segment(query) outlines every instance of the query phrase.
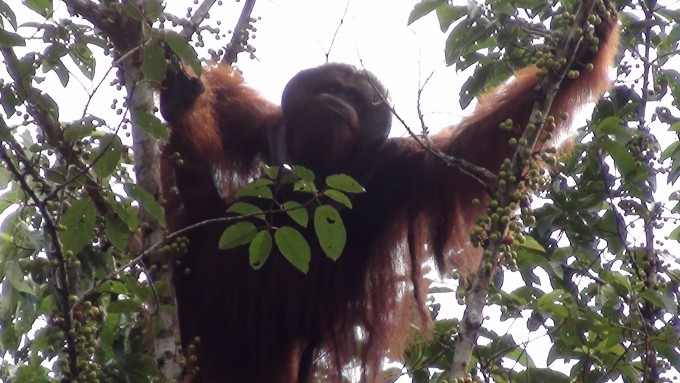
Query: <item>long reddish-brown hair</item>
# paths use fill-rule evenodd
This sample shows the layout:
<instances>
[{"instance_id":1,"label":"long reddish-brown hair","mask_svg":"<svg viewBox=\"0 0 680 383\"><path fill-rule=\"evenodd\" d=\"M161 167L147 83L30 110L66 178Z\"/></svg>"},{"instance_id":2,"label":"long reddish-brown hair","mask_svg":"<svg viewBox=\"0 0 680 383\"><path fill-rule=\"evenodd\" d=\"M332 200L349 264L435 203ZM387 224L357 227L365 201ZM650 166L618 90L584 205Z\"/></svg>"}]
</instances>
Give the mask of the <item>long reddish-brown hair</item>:
<instances>
[{"instance_id":1,"label":"long reddish-brown hair","mask_svg":"<svg viewBox=\"0 0 680 383\"><path fill-rule=\"evenodd\" d=\"M247 247L218 251L217 242L226 225L206 226L188 233L189 247L175 273L183 344L197 359L188 379L197 382L309 382L315 377L323 381L339 382L348 367L361 367L364 378L370 381L387 355L400 356L413 324L427 327L429 319L425 304L424 261L433 258L441 270L457 269L469 276L479 264L480 252L469 245L469 232L477 217L483 215L489 198L485 188L455 167L450 166L409 138L388 138L352 156L352 161L339 169L357 179L368 191L353 198L353 209L342 212L347 232L346 248L337 262L326 258L311 234L312 260L306 276L275 251L257 272L249 265ZM234 191L258 174L258 162L272 162L271 125L291 123L298 116L288 115L243 83L242 75L223 65L206 70L201 80L205 89L191 105L166 113L172 132L163 171L167 203L166 213L171 231L213 218L223 217L234 198ZM537 67L531 66L517 72L513 79L483 95L474 113L459 125L445 130L431 139L442 152L497 172L503 160L514 154L509 139L518 137L529 118L538 81ZM581 70L579 79L565 79L553 103L551 114L571 113L581 105L601 95L609 86L608 71L617 46L616 21L614 17L598 26L599 46L597 52L580 58L582 63L592 62L594 71ZM315 69L309 82L333 83L342 87L366 74L343 64L329 64ZM510 118L515 128L504 132L497 127ZM360 130L362 121L334 121ZM561 121L557 133L568 129L569 121ZM183 89L164 89L166 101L173 93ZM315 142L294 142L314 150ZM303 120L321 127L330 122ZM181 165L170 154L180 153ZM175 184L180 194L169 192ZM275 223L286 223L284 216ZM475 197L481 204L470 203ZM305 107L314 109L313 101Z\"/></svg>"}]
</instances>

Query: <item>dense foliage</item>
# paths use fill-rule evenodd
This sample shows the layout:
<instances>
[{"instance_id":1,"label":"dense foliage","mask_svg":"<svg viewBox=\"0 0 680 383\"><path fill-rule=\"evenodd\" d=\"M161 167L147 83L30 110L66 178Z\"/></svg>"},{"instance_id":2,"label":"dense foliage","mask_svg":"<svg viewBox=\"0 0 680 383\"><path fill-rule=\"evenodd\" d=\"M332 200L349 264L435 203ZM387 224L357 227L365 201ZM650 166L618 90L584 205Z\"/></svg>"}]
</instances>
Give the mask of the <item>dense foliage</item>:
<instances>
[{"instance_id":1,"label":"dense foliage","mask_svg":"<svg viewBox=\"0 0 680 383\"><path fill-rule=\"evenodd\" d=\"M199 57L235 56L238 51L254 52L247 39L255 29L248 11L234 28L236 37L226 51L203 51L206 38L225 36L205 19L215 1L207 0L183 17L167 13L161 0L100 1L80 0L24 0L22 5L0 0L0 49L6 66L0 70L0 161L0 218L0 351L3 355L0 378L8 382L143 382L176 379L184 361L176 356L177 326L169 264L184 245L180 233L166 233L160 193L157 141L167 139L167 130L158 116L153 93L165 76L168 57L179 57L200 72ZM676 2L617 1L623 31L614 88L580 127L572 150L536 154L543 170L535 168L527 180L508 179L521 204L505 202L501 193L471 239L487 237L483 277L460 283L433 284L431 311L435 320L433 336L416 335L402 367L386 368L385 375L404 375L415 382L446 381L543 382L669 381L680 376L680 269L677 256L680 210L675 184L680 172L680 77L679 67L680 10ZM510 76L514 70L540 60L546 46L562 39L574 24L581 2L536 0L469 2L464 5L443 0L424 0L416 4L408 22L434 22L424 16L435 12L442 32L446 34L445 61L459 69L476 68L462 88L459 101L464 108L482 91ZM65 90L75 82L86 84L88 97L73 100ZM486 320L479 329L470 326L479 312L461 311L470 306L483 307ZM518 216L490 224L497 210L518 211ZM334 244L341 241L325 227L323 237ZM461 358L470 361L461 372Z\"/></svg>"}]
</instances>

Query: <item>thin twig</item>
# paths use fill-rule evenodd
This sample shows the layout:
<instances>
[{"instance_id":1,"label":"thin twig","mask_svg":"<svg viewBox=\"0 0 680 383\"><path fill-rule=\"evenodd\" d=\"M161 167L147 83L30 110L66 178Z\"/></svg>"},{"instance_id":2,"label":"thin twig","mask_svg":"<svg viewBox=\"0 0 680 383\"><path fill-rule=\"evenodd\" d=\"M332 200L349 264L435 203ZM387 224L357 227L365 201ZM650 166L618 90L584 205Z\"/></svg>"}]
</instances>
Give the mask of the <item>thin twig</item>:
<instances>
[{"instance_id":1,"label":"thin twig","mask_svg":"<svg viewBox=\"0 0 680 383\"><path fill-rule=\"evenodd\" d=\"M200 25L209 15L209 11L216 1L217 0L205 0L194 13L190 19L188 25L187 23L179 34L182 37L189 42L192 36L198 29Z\"/></svg>"},{"instance_id":2,"label":"thin twig","mask_svg":"<svg viewBox=\"0 0 680 383\"><path fill-rule=\"evenodd\" d=\"M75 337L68 335L73 325L69 305L70 288L66 270L64 257L56 226L54 221L47 207L46 201L40 199L33 189L28 183L24 175L19 170L11 159L4 145L0 144L0 157L9 171L20 184L22 189L34 203L43 218L44 228L51 242L52 247L51 251L46 251L48 258L56 260L56 279L55 288L59 296L59 307L64 321L62 327L66 335L66 348L68 356L69 374L72 378L78 376L78 361ZM25 170L35 179L41 179L40 175L30 166ZM4 119L1 124L5 124Z\"/></svg>"},{"instance_id":3,"label":"thin twig","mask_svg":"<svg viewBox=\"0 0 680 383\"><path fill-rule=\"evenodd\" d=\"M344 23L346 15L347 15L350 3L349 0L346 2L346 6L342 16L339 21L338 25L335 30L330 44L327 50L325 50L325 55L327 64L329 61L329 57L332 50L338 34L340 30Z\"/></svg>"},{"instance_id":4,"label":"thin twig","mask_svg":"<svg viewBox=\"0 0 680 383\"><path fill-rule=\"evenodd\" d=\"M483 310L485 306L489 287L499 267L502 240L490 241L485 250L491 254L482 261L466 295L466 308L464 312L450 370L450 377L463 377L467 373L471 355L474 348L484 319ZM543 93L536 99L529 122L540 127L542 123L542 116L547 116L553 100L570 65L566 65L562 68L551 72L543 80L540 86ZM595 0L587 0L582 2L576 15L576 19L571 28L557 47L557 56L565 58L567 63L572 63L577 53L583 36L575 32L576 28L587 24L587 19L594 9ZM518 146L512 162L513 167L511 174L520 174L526 166L522 164L520 153L528 148L534 148L542 129L527 130L522 134L527 144ZM513 201L511 196L517 189L517 185L511 184L504 188L498 188L496 199L501 207L507 206ZM490 232L505 235L509 226L497 220L492 222Z\"/></svg>"},{"instance_id":5,"label":"thin twig","mask_svg":"<svg viewBox=\"0 0 680 383\"><path fill-rule=\"evenodd\" d=\"M227 46L222 61L223 64L230 65L235 62L239 53L243 51L242 47L245 45L244 36L249 24L250 24L251 14L255 5L256 0L246 0L243 7L241 14L233 31L231 40Z\"/></svg>"},{"instance_id":6,"label":"thin twig","mask_svg":"<svg viewBox=\"0 0 680 383\"><path fill-rule=\"evenodd\" d=\"M63 139L63 131L59 122L46 110L41 105L39 98L44 97L39 90L24 82L24 78L25 74L20 73L18 67L19 60L12 50L6 47L0 47L0 51L5 59L6 67L8 72L13 80L15 90L20 99L27 104L28 113L33 117L36 123L43 133L48 143L53 146L58 153L64 158L69 158L71 163L78 169L83 172L85 180L84 185L84 190L93 201L99 213L104 215L111 210L109 205L103 196L103 193L100 186L96 180L96 176L90 172L87 164L77 157L72 157L73 147L65 143Z\"/></svg>"}]
</instances>

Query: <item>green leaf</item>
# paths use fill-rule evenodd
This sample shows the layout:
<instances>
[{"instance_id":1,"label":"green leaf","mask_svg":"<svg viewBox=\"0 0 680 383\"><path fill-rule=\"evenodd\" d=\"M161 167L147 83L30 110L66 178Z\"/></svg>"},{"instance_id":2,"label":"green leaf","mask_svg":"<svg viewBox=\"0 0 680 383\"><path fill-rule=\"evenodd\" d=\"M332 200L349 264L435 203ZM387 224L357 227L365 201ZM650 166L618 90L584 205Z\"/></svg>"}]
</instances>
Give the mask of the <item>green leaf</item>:
<instances>
[{"instance_id":1,"label":"green leaf","mask_svg":"<svg viewBox=\"0 0 680 383\"><path fill-rule=\"evenodd\" d=\"M157 373L157 361L152 353L128 352L124 352L120 357L120 364L118 364L120 381L125 382L143 382L148 380L150 376L155 376Z\"/></svg>"},{"instance_id":2,"label":"green leaf","mask_svg":"<svg viewBox=\"0 0 680 383\"><path fill-rule=\"evenodd\" d=\"M92 52L85 42L81 41L74 46L70 51L69 49L69 55L74 63L75 63L83 74L89 79L93 79L96 63Z\"/></svg>"},{"instance_id":3,"label":"green leaf","mask_svg":"<svg viewBox=\"0 0 680 383\"><path fill-rule=\"evenodd\" d=\"M165 37L168 44L172 50L182 61L190 66L196 76L200 78L202 71L201 64L196 52L192 46L183 38L178 34L170 31Z\"/></svg>"},{"instance_id":4,"label":"green leaf","mask_svg":"<svg viewBox=\"0 0 680 383\"><path fill-rule=\"evenodd\" d=\"M116 170L121 158L123 147L120 137L114 134L105 134L98 137L99 147L92 150L91 160L94 163L93 168L95 172L99 177L104 178L110 176Z\"/></svg>"},{"instance_id":5,"label":"green leaf","mask_svg":"<svg viewBox=\"0 0 680 383\"><path fill-rule=\"evenodd\" d=\"M610 286L614 288L618 295L622 295L621 296L630 294L631 286L630 279L626 276L621 274L611 273L609 270L603 269L598 274L599 277L607 282Z\"/></svg>"},{"instance_id":6,"label":"green leaf","mask_svg":"<svg viewBox=\"0 0 680 383\"><path fill-rule=\"evenodd\" d=\"M351 193L363 193L366 191L356 180L349 176L344 174L335 174L337 175L332 175L326 178L326 183L329 187L346 192Z\"/></svg>"},{"instance_id":7,"label":"green leaf","mask_svg":"<svg viewBox=\"0 0 680 383\"><path fill-rule=\"evenodd\" d=\"M144 0L144 8L148 21L154 21L162 14L163 8L160 0Z\"/></svg>"},{"instance_id":8,"label":"green leaf","mask_svg":"<svg viewBox=\"0 0 680 383\"><path fill-rule=\"evenodd\" d=\"M153 41L144 47L142 66L142 71L146 80L159 85L165 77L167 68L167 62L165 58L165 54L159 43L157 41Z\"/></svg>"},{"instance_id":9,"label":"green leaf","mask_svg":"<svg viewBox=\"0 0 680 383\"><path fill-rule=\"evenodd\" d=\"M108 201L111 206L113 210L120 219L125 222L128 228L129 232L135 231L139 225L137 213L137 210L126 200L122 202L118 202L113 198L109 198Z\"/></svg>"},{"instance_id":10,"label":"green leaf","mask_svg":"<svg viewBox=\"0 0 680 383\"><path fill-rule=\"evenodd\" d=\"M346 230L341 217L338 211L330 205L324 205L316 208L314 215L314 226L320 245L322 249L330 259L336 261L341 255L346 243Z\"/></svg>"},{"instance_id":11,"label":"green leaf","mask_svg":"<svg viewBox=\"0 0 680 383\"><path fill-rule=\"evenodd\" d=\"M142 305L138 301L130 299L122 299L120 300L114 301L109 304L107 308L107 313L132 313L140 311L142 309Z\"/></svg>"},{"instance_id":12,"label":"green leaf","mask_svg":"<svg viewBox=\"0 0 680 383\"><path fill-rule=\"evenodd\" d=\"M676 241L680 241L680 226L677 226L669 235L669 239L675 240Z\"/></svg>"},{"instance_id":13,"label":"green leaf","mask_svg":"<svg viewBox=\"0 0 680 383\"><path fill-rule=\"evenodd\" d=\"M660 157L660 160L664 160L671 157L671 156L679 151L680 151L680 141L677 141L673 142L667 147L663 151Z\"/></svg>"},{"instance_id":14,"label":"green leaf","mask_svg":"<svg viewBox=\"0 0 680 383\"><path fill-rule=\"evenodd\" d=\"M302 180L295 182L293 189L294 191L304 193L315 194L317 190L315 185L313 182Z\"/></svg>"},{"instance_id":15,"label":"green leaf","mask_svg":"<svg viewBox=\"0 0 680 383\"><path fill-rule=\"evenodd\" d=\"M61 231L59 236L64 249L77 253L91 243L96 223L97 212L93 202L88 198L83 198L74 201L62 217L60 224L65 226L65 230Z\"/></svg>"},{"instance_id":16,"label":"green leaf","mask_svg":"<svg viewBox=\"0 0 680 383\"><path fill-rule=\"evenodd\" d=\"M7 117L12 117L16 112L16 107L21 103L12 89L12 87L0 87L0 104L2 104L3 109Z\"/></svg>"},{"instance_id":17,"label":"green leaf","mask_svg":"<svg viewBox=\"0 0 680 383\"><path fill-rule=\"evenodd\" d=\"M19 260L16 258L12 258L7 261L4 266L4 276L9 282L12 287L19 291L35 296L35 292L28 283L25 279L25 274L22 270L19 264Z\"/></svg>"},{"instance_id":18,"label":"green leaf","mask_svg":"<svg viewBox=\"0 0 680 383\"><path fill-rule=\"evenodd\" d=\"M527 383L543 383L547 382L556 383L568 383L572 381L568 376L563 373L547 368L527 368L526 370L521 372L516 375L513 381Z\"/></svg>"},{"instance_id":19,"label":"green leaf","mask_svg":"<svg viewBox=\"0 0 680 383\"><path fill-rule=\"evenodd\" d=\"M278 177L280 170L279 166L271 166L263 165L262 167L264 172L268 178L272 180L276 180Z\"/></svg>"},{"instance_id":20,"label":"green leaf","mask_svg":"<svg viewBox=\"0 0 680 383\"><path fill-rule=\"evenodd\" d=\"M285 258L295 267L306 274L308 272L311 259L311 251L308 243L299 231L289 226L283 226L276 231L274 236L276 245Z\"/></svg>"},{"instance_id":21,"label":"green leaf","mask_svg":"<svg viewBox=\"0 0 680 383\"><path fill-rule=\"evenodd\" d=\"M543 246L539 243L532 237L526 237L524 243L518 244L518 246L524 248L524 249L536 252L543 254L546 252Z\"/></svg>"},{"instance_id":22,"label":"green leaf","mask_svg":"<svg viewBox=\"0 0 680 383\"><path fill-rule=\"evenodd\" d=\"M228 212L234 213L246 217L254 217L265 220L264 214L258 214L263 212L259 207L250 203L242 202L240 201L233 204L228 208Z\"/></svg>"},{"instance_id":23,"label":"green leaf","mask_svg":"<svg viewBox=\"0 0 680 383\"><path fill-rule=\"evenodd\" d=\"M512 16L517 14L518 7L519 7L521 2L515 1L512 2L508 1L501 0L499 1L492 1L493 7L494 7L494 11L500 14L507 16Z\"/></svg>"},{"instance_id":24,"label":"green leaf","mask_svg":"<svg viewBox=\"0 0 680 383\"><path fill-rule=\"evenodd\" d=\"M125 13L126 14L135 20L140 22L144 21L144 15L143 15L141 10L136 6L138 4L132 4L128 2L126 2L122 4L122 8Z\"/></svg>"},{"instance_id":25,"label":"green leaf","mask_svg":"<svg viewBox=\"0 0 680 383\"><path fill-rule=\"evenodd\" d=\"M281 176L279 181L283 184L293 183L293 190L299 192L314 194L317 192L316 185L314 184L315 174L310 170L301 166L293 166L290 172L285 173Z\"/></svg>"},{"instance_id":26,"label":"green leaf","mask_svg":"<svg viewBox=\"0 0 680 383\"><path fill-rule=\"evenodd\" d=\"M655 9L655 13L657 13L661 15L670 21L675 21L680 20L680 10L676 9L673 8L675 7L657 7L659 8Z\"/></svg>"},{"instance_id":27,"label":"green leaf","mask_svg":"<svg viewBox=\"0 0 680 383\"><path fill-rule=\"evenodd\" d=\"M60 81L60 82L64 88L68 85L70 78L70 74L64 63L61 60L57 59L54 63L50 64L46 64L42 69L46 72L50 70L56 74Z\"/></svg>"},{"instance_id":28,"label":"green leaf","mask_svg":"<svg viewBox=\"0 0 680 383\"><path fill-rule=\"evenodd\" d=\"M447 66L456 63L462 54L465 47L469 45L471 40L469 40L470 36L466 34L470 32L468 25L469 23L464 20L464 21L455 26L447 38L445 44L445 55Z\"/></svg>"},{"instance_id":29,"label":"green leaf","mask_svg":"<svg viewBox=\"0 0 680 383\"><path fill-rule=\"evenodd\" d=\"M680 350L677 346L677 337L674 333L670 336L676 338L669 342L655 342L655 348L658 350L659 354L666 358L670 363L671 366L676 366L676 371L678 366L680 366Z\"/></svg>"},{"instance_id":30,"label":"green leaf","mask_svg":"<svg viewBox=\"0 0 680 383\"><path fill-rule=\"evenodd\" d=\"M241 188L237 193L237 198L248 197L254 197L268 199L273 199L273 195L272 191L270 187L273 183L272 180L260 178L249 184Z\"/></svg>"},{"instance_id":31,"label":"green leaf","mask_svg":"<svg viewBox=\"0 0 680 383\"><path fill-rule=\"evenodd\" d=\"M630 130L625 127L617 116L610 116L599 122L593 131L596 137L599 138L603 137L604 135L608 135L612 136L619 142L625 143L629 141L632 136Z\"/></svg>"},{"instance_id":32,"label":"green leaf","mask_svg":"<svg viewBox=\"0 0 680 383\"><path fill-rule=\"evenodd\" d=\"M27 6L30 9L44 17L51 17L53 12L53 7L52 0L23 0L23 4Z\"/></svg>"},{"instance_id":33,"label":"green leaf","mask_svg":"<svg viewBox=\"0 0 680 383\"><path fill-rule=\"evenodd\" d=\"M608 245L608 251L613 254L618 254L624 249L626 244L622 240L620 234L623 229L618 225L622 225L617 219L616 214L610 210L605 212L604 216L596 223L595 228L603 234L600 235L604 238Z\"/></svg>"},{"instance_id":34,"label":"green leaf","mask_svg":"<svg viewBox=\"0 0 680 383\"><path fill-rule=\"evenodd\" d=\"M144 131L154 137L154 138L163 140L167 142L169 138L168 128L154 115L143 111L136 111L138 112L133 114L134 123Z\"/></svg>"},{"instance_id":35,"label":"green leaf","mask_svg":"<svg viewBox=\"0 0 680 383\"><path fill-rule=\"evenodd\" d=\"M249 257L250 265L256 270L261 268L265 263L271 253L273 242L271 234L266 230L262 230L256 234L250 243L249 250Z\"/></svg>"},{"instance_id":36,"label":"green leaf","mask_svg":"<svg viewBox=\"0 0 680 383\"><path fill-rule=\"evenodd\" d=\"M17 22L15 13L12 10L6 3L5 1L1 0L0 1L0 13L4 18L8 20L13 29L17 30Z\"/></svg>"},{"instance_id":37,"label":"green leaf","mask_svg":"<svg viewBox=\"0 0 680 383\"><path fill-rule=\"evenodd\" d=\"M635 165L635 159L627 148L625 143L604 139L603 146L607 153L613 158L616 165L619 170L624 177L628 177L632 175L636 168Z\"/></svg>"},{"instance_id":38,"label":"green leaf","mask_svg":"<svg viewBox=\"0 0 680 383\"><path fill-rule=\"evenodd\" d=\"M240 221L227 227L222 234L219 240L218 247L221 249L229 249L250 243L255 237L257 233L257 229L253 223L245 221Z\"/></svg>"},{"instance_id":39,"label":"green leaf","mask_svg":"<svg viewBox=\"0 0 680 383\"><path fill-rule=\"evenodd\" d=\"M478 65L475 69L473 74L462 86L459 93L459 104L463 109L467 107L474 98L481 94L493 84L496 84L500 76L500 80L506 79L511 73L506 65L498 65L496 63L490 64ZM462 70L467 64L472 65L478 61L473 59L472 59L464 61L464 65L458 65L457 68Z\"/></svg>"},{"instance_id":40,"label":"green leaf","mask_svg":"<svg viewBox=\"0 0 680 383\"><path fill-rule=\"evenodd\" d=\"M496 356L510 359L528 368L534 368L535 364L523 348L518 347L512 335L504 335L495 340L490 344L490 348Z\"/></svg>"},{"instance_id":41,"label":"green leaf","mask_svg":"<svg viewBox=\"0 0 680 383\"><path fill-rule=\"evenodd\" d=\"M315 176L313 172L307 168L306 168L302 166L293 166L291 170L293 174L297 175L300 179L311 183L315 180Z\"/></svg>"},{"instance_id":42,"label":"green leaf","mask_svg":"<svg viewBox=\"0 0 680 383\"><path fill-rule=\"evenodd\" d=\"M416 4L410 14L406 25L409 25L435 10L440 4L444 3L444 0L423 0Z\"/></svg>"},{"instance_id":43,"label":"green leaf","mask_svg":"<svg viewBox=\"0 0 680 383\"><path fill-rule=\"evenodd\" d=\"M44 93L40 93L33 96L36 103L42 110L47 112L55 121L59 119L59 108L57 104L52 97Z\"/></svg>"},{"instance_id":44,"label":"green leaf","mask_svg":"<svg viewBox=\"0 0 680 383\"><path fill-rule=\"evenodd\" d=\"M125 284L119 281L106 281L97 287L97 291L103 293L114 293L118 295L127 295L128 291L125 286Z\"/></svg>"},{"instance_id":45,"label":"green leaf","mask_svg":"<svg viewBox=\"0 0 680 383\"><path fill-rule=\"evenodd\" d=\"M669 53L673 53L674 50L678 48L678 43L680 40L680 24L676 24L672 28L670 32L666 36L662 38L662 42L659 45L659 55L665 55ZM672 56L672 54L668 56Z\"/></svg>"},{"instance_id":46,"label":"green leaf","mask_svg":"<svg viewBox=\"0 0 680 383\"><path fill-rule=\"evenodd\" d=\"M442 32L446 32L448 29L455 21L468 14L468 8L465 6L455 6L446 2L442 2L436 9L437 19L438 17L440 29Z\"/></svg>"},{"instance_id":47,"label":"green leaf","mask_svg":"<svg viewBox=\"0 0 680 383\"><path fill-rule=\"evenodd\" d=\"M328 197L337 202L338 202L351 209L352 208L352 204L350 199L348 198L346 194L341 191L333 189L329 189L324 192L324 195Z\"/></svg>"},{"instance_id":48,"label":"green leaf","mask_svg":"<svg viewBox=\"0 0 680 383\"><path fill-rule=\"evenodd\" d=\"M137 185L135 184L126 184L126 188L130 194L135 200L139 202L141 207L148 212L164 227L166 226L165 215L162 206L158 202L154 196Z\"/></svg>"},{"instance_id":49,"label":"green leaf","mask_svg":"<svg viewBox=\"0 0 680 383\"><path fill-rule=\"evenodd\" d=\"M6 189L9 184L12 180L13 176L6 167L0 167L0 190L2 190ZM1 214L4 209L0 208L0 212ZM0 201L3 199L1 198L0 197ZM0 202L1 206L3 204Z\"/></svg>"},{"instance_id":50,"label":"green leaf","mask_svg":"<svg viewBox=\"0 0 680 383\"><path fill-rule=\"evenodd\" d=\"M647 290L642 293L638 296L648 301L658 307L664 309L668 313L677 313L678 307L675 301L670 297L658 291L651 290Z\"/></svg>"},{"instance_id":51,"label":"green leaf","mask_svg":"<svg viewBox=\"0 0 680 383\"><path fill-rule=\"evenodd\" d=\"M483 23L476 23L478 16L468 16L468 19L462 21L456 25L447 38L445 49L445 56L447 65L456 64L465 53L470 53L482 47L477 46L475 42L482 41L482 37L490 35L491 31L487 29L494 27L491 25L487 25ZM469 9L468 12L476 13L474 9Z\"/></svg>"},{"instance_id":52,"label":"green leaf","mask_svg":"<svg viewBox=\"0 0 680 383\"><path fill-rule=\"evenodd\" d=\"M39 363L31 362L31 363L19 365L13 376L12 383L49 383L54 380L50 379L47 373L48 372L47 368L43 367Z\"/></svg>"},{"instance_id":53,"label":"green leaf","mask_svg":"<svg viewBox=\"0 0 680 383\"><path fill-rule=\"evenodd\" d=\"M106 215L105 225L106 223L105 232L107 237L114 247L122 251L126 250L128 246L131 234L127 224L116 214L110 213Z\"/></svg>"},{"instance_id":54,"label":"green leaf","mask_svg":"<svg viewBox=\"0 0 680 383\"><path fill-rule=\"evenodd\" d=\"M294 220L298 224L303 227L307 227L309 219L308 211L299 203L295 201L287 201L283 203L282 207L286 212L286 214Z\"/></svg>"},{"instance_id":55,"label":"green leaf","mask_svg":"<svg viewBox=\"0 0 680 383\"><path fill-rule=\"evenodd\" d=\"M70 142L75 142L91 135L95 132L96 127L106 126L106 121L96 116L85 116L84 118L70 123L65 124L64 133L64 140Z\"/></svg>"},{"instance_id":56,"label":"green leaf","mask_svg":"<svg viewBox=\"0 0 680 383\"><path fill-rule=\"evenodd\" d=\"M557 289L553 291L548 293L547 293L537 301L538 306L542 311L549 312L553 312L557 314L561 317L566 317L569 313L568 309L561 303L562 300L566 294L564 290Z\"/></svg>"},{"instance_id":57,"label":"green leaf","mask_svg":"<svg viewBox=\"0 0 680 383\"><path fill-rule=\"evenodd\" d=\"M24 38L19 35L15 33L4 30L5 29L0 29L0 46L4 47L25 46L26 44Z\"/></svg>"}]
</instances>

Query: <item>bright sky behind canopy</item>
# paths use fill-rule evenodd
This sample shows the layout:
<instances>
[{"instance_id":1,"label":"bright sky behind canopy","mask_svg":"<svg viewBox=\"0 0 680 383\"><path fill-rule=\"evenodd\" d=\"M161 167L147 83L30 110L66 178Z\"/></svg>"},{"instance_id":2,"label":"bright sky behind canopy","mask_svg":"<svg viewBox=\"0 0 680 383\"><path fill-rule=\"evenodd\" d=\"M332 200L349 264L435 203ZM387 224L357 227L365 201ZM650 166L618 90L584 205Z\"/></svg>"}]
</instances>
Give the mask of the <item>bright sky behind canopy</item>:
<instances>
[{"instance_id":1,"label":"bright sky behind canopy","mask_svg":"<svg viewBox=\"0 0 680 383\"><path fill-rule=\"evenodd\" d=\"M299 70L323 64L328 52L328 61L344 62L364 67L375 74L387 87L398 112L414 130L421 131L416 109L419 82L423 82L436 70L435 76L427 85L421 101L428 126L435 130L455 123L458 119L458 92L463 80L452 69L443 65L445 34L441 31L434 15L429 15L410 26L405 25L416 0L380 0L266 1L260 0L256 4L252 17L262 17L256 24L256 38L249 42L256 47L256 60L249 59L247 54L240 54L238 65L244 72L247 81L272 101L279 102L281 93L288 80ZM214 27L219 19L223 32L233 27L239 15L242 3L225 1L223 6L215 6L208 22ZM175 1L169 2L167 9L178 15L185 15L188 1ZM218 49L228 41L229 35L219 41L206 40L206 48ZM405 134L396 122L392 133Z\"/></svg>"}]
</instances>

